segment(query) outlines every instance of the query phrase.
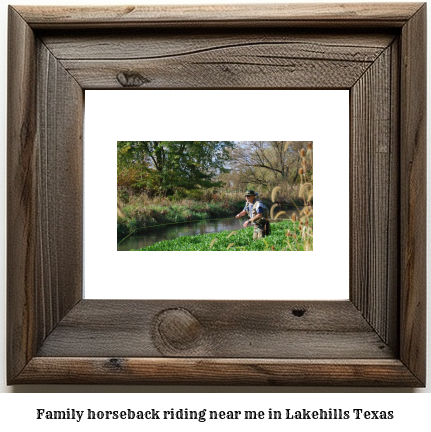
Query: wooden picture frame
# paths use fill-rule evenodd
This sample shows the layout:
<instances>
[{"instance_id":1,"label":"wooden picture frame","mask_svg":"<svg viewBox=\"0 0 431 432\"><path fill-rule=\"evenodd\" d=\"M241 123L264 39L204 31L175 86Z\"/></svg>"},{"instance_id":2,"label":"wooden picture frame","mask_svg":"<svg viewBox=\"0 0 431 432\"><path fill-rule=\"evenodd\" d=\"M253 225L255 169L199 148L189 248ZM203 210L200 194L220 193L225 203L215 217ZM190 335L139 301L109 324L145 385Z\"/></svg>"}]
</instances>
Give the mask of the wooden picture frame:
<instances>
[{"instance_id":1,"label":"wooden picture frame","mask_svg":"<svg viewBox=\"0 0 431 432\"><path fill-rule=\"evenodd\" d=\"M156 7L9 7L8 89L7 296L7 384L36 383L72 383L375 386L425 386L426 258L426 83L426 3L359 3L355 4L311 4ZM82 300L83 258L82 162L84 89L235 88L350 89L350 300L344 301L201 301L197 300L123 301Z\"/></svg>"}]
</instances>

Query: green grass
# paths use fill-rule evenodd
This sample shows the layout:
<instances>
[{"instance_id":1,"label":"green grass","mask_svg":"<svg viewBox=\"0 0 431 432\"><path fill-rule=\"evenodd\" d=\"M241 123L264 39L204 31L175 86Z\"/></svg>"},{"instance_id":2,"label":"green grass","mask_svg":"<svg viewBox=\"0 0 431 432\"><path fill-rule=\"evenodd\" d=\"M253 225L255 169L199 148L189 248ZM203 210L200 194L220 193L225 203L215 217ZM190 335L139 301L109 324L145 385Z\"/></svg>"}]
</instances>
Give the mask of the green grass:
<instances>
[{"instance_id":1,"label":"green grass","mask_svg":"<svg viewBox=\"0 0 431 432\"><path fill-rule=\"evenodd\" d=\"M217 233L213 233L194 236L187 236L179 237L173 240L166 240L138 250L143 251L244 251L260 251L305 250L306 245L302 238L299 228L299 224L288 220L271 224L271 234L263 239L253 241L253 228L241 229L237 231L225 231ZM308 243L312 249L312 238L308 237ZM290 235L287 236L288 231Z\"/></svg>"}]
</instances>

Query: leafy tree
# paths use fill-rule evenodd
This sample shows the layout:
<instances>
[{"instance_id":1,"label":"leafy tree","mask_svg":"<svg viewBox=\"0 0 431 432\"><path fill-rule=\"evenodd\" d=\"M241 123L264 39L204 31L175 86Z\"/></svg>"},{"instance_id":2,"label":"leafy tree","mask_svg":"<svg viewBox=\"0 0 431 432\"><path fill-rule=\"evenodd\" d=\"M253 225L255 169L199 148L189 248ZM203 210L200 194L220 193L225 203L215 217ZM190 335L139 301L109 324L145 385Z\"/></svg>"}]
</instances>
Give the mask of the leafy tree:
<instances>
[{"instance_id":1,"label":"leafy tree","mask_svg":"<svg viewBox=\"0 0 431 432\"><path fill-rule=\"evenodd\" d=\"M228 150L233 147L233 143L228 141L117 141L117 173L120 186L131 187L137 190L141 190L165 196L173 195L176 191L215 187L223 185L215 179L219 174L227 171L226 164L230 158ZM129 182L120 183L125 179L124 173L128 173Z\"/></svg>"}]
</instances>

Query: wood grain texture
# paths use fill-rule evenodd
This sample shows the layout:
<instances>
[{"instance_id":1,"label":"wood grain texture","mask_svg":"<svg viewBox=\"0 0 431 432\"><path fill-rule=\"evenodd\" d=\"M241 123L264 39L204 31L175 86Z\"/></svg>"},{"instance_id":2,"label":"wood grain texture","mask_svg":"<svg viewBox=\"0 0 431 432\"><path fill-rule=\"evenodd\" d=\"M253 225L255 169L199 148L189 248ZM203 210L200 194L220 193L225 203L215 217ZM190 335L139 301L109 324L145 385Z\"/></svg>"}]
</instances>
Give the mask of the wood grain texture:
<instances>
[{"instance_id":1,"label":"wood grain texture","mask_svg":"<svg viewBox=\"0 0 431 432\"><path fill-rule=\"evenodd\" d=\"M82 175L83 91L76 82L38 40L34 38L31 28L10 8L9 47L8 115L10 119L8 131L8 361L8 376L15 376L34 355L49 333L81 297L82 288Z\"/></svg>"},{"instance_id":2,"label":"wood grain texture","mask_svg":"<svg viewBox=\"0 0 431 432\"><path fill-rule=\"evenodd\" d=\"M83 237L83 118L84 92L72 77L42 43L38 42L37 62L38 78L37 96L38 112L38 131L37 158L35 162L37 166L37 238L35 252L38 262L35 272L35 289L39 294L37 298L39 312L43 325L41 337L45 338L69 310L82 297Z\"/></svg>"},{"instance_id":3,"label":"wood grain texture","mask_svg":"<svg viewBox=\"0 0 431 432\"><path fill-rule=\"evenodd\" d=\"M63 28L67 27L82 28L88 27L92 28L145 27L192 27L197 25L201 27L213 25L220 27L239 26L244 27L269 26L328 27L351 27L355 26L368 27L401 27L416 11L421 3L370 3L352 4L312 4L293 4L217 5L152 6L86 7L53 7L41 8L29 6L20 6L19 11L25 20L34 28Z\"/></svg>"},{"instance_id":4,"label":"wood grain texture","mask_svg":"<svg viewBox=\"0 0 431 432\"><path fill-rule=\"evenodd\" d=\"M36 152L36 106L35 39L29 27L13 9L9 9L8 50L8 96L7 161L8 165L7 174L7 290L7 313L8 325L7 334L8 376L16 376L34 355L37 350L34 324L35 314L35 300L34 285L36 231L35 226L36 200L36 170L35 166Z\"/></svg>"},{"instance_id":5,"label":"wood grain texture","mask_svg":"<svg viewBox=\"0 0 431 432\"><path fill-rule=\"evenodd\" d=\"M83 300L65 317L47 338L38 353L39 356L58 357L116 356L137 357L168 355L172 356L249 358L253 357L272 358L392 358L393 354L390 349L364 320L362 315L349 301L334 302L212 301L111 301ZM166 340L165 333L160 334L160 315L172 310L181 311L181 321L169 330L171 339ZM184 332L184 316L186 312L192 318L193 330L199 325L199 337L182 343L179 338ZM171 344L171 340L178 340L178 344ZM174 336L173 331L178 331L178 337Z\"/></svg>"},{"instance_id":6,"label":"wood grain texture","mask_svg":"<svg viewBox=\"0 0 431 432\"><path fill-rule=\"evenodd\" d=\"M419 11L403 28L401 40L401 59L402 65L401 88L401 137L400 174L401 178L400 223L401 236L400 240L401 316L400 338L401 358L417 377L424 382L426 373L426 361L424 349L426 340L426 194L426 53L426 4Z\"/></svg>"},{"instance_id":7,"label":"wood grain texture","mask_svg":"<svg viewBox=\"0 0 431 432\"><path fill-rule=\"evenodd\" d=\"M399 259L400 241L400 163L400 123L398 119L400 118L400 85L401 73L399 65L400 53L400 42L398 38L390 47L391 53L391 82L390 93L391 97L390 106L391 129L390 130L391 154L389 159L387 168L389 172L387 178L388 187L387 224L388 241L386 246L387 252L387 282L385 294L386 298L385 310L387 315L385 319L387 324L385 341L392 347L393 351L399 353L400 303L399 290L393 287L400 287L400 263Z\"/></svg>"},{"instance_id":8,"label":"wood grain texture","mask_svg":"<svg viewBox=\"0 0 431 432\"><path fill-rule=\"evenodd\" d=\"M420 4L372 4L346 5L303 5L188 7L41 8L27 7L10 8L9 25L8 119L8 383L53 383L210 384L424 386L425 380L425 174L425 7ZM342 302L103 301L82 301L82 152L83 90L87 88L349 88L351 92L351 228L350 301ZM110 29L105 36L100 28Z\"/></svg>"},{"instance_id":9,"label":"wood grain texture","mask_svg":"<svg viewBox=\"0 0 431 432\"><path fill-rule=\"evenodd\" d=\"M396 335L389 329L397 328L397 308L396 293L392 287L397 286L398 266L396 251L398 243L398 178L396 169L398 158L398 149L397 128L394 119L398 119L397 91L398 84L397 75L393 73L393 65L398 63L397 43L393 43L385 50L355 85L351 90L351 123L350 202L350 275L351 279L350 298L381 337L397 351Z\"/></svg>"},{"instance_id":10,"label":"wood grain texture","mask_svg":"<svg viewBox=\"0 0 431 432\"><path fill-rule=\"evenodd\" d=\"M372 64L395 36L393 32L370 36L342 35L338 41L332 34L327 34L327 40L322 36L310 34L250 32L242 35L234 34L224 34L223 38L208 31L204 33L183 34L179 39L176 33L164 35L157 42L152 34L148 37L142 34L131 39L118 36L116 48L108 55L105 48L98 49L100 37L88 36L81 39L81 50L76 42L53 41L43 38L54 53L65 45L70 48L62 56L61 63L85 89L136 87L144 89L156 88L306 88L312 83L315 88L350 88ZM134 80L121 80L119 77L131 76Z\"/></svg>"},{"instance_id":11,"label":"wood grain texture","mask_svg":"<svg viewBox=\"0 0 431 432\"><path fill-rule=\"evenodd\" d=\"M61 61L64 66L85 89L128 88L240 88L307 88L312 81L314 88L350 88L370 66L395 37L394 32L363 34L347 32L334 35L331 31L316 33L306 31L298 32L277 30L272 32L257 30L241 31L195 31L157 32L132 32L111 34L107 40L98 32L69 34L59 40L48 33L41 36L44 43Z\"/></svg>"},{"instance_id":12,"label":"wood grain texture","mask_svg":"<svg viewBox=\"0 0 431 432\"><path fill-rule=\"evenodd\" d=\"M247 359L155 358L46 358L34 357L28 366L18 378L16 383L66 383L75 384L79 383L96 384L154 384L227 385L261 385L310 386L347 386L390 387L394 386L407 387L421 386L421 382L416 379L400 360L350 360L327 359L323 360Z\"/></svg>"},{"instance_id":13,"label":"wood grain texture","mask_svg":"<svg viewBox=\"0 0 431 432\"><path fill-rule=\"evenodd\" d=\"M270 31L263 29L255 29L241 30L229 29L222 32L209 29L160 30L156 32L149 30L112 31L108 33L104 31L66 31L60 36L49 31L38 31L40 39L58 60L146 60L188 55L227 48L238 48L244 45L260 46L264 52L267 45L276 44L296 46L294 52L297 58L308 58L312 55L317 59L324 60L355 61L374 61L381 52L392 42L396 34L395 30L360 33L350 30L335 33L329 30L316 32L304 29L278 29Z\"/></svg>"}]
</instances>

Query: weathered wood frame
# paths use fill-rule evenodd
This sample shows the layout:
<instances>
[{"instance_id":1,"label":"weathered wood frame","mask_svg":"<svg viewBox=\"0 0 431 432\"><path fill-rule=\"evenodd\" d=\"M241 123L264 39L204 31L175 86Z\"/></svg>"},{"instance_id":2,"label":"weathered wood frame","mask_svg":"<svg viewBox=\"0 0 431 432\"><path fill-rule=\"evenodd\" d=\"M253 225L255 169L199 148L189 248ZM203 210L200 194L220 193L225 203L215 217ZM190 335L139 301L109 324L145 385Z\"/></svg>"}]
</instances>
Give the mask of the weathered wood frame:
<instances>
[{"instance_id":1,"label":"weathered wood frame","mask_svg":"<svg viewBox=\"0 0 431 432\"><path fill-rule=\"evenodd\" d=\"M7 378L9 384L34 383L232 384L364 386L425 386L425 324L426 318L425 241L426 116L425 67L426 4L355 4L188 7L125 7L97 8L9 7L8 98L7 323ZM315 88L350 89L351 109L350 170L350 300L334 302L262 301L95 301L82 299L82 158L84 89L110 89L133 88Z\"/></svg>"}]
</instances>

